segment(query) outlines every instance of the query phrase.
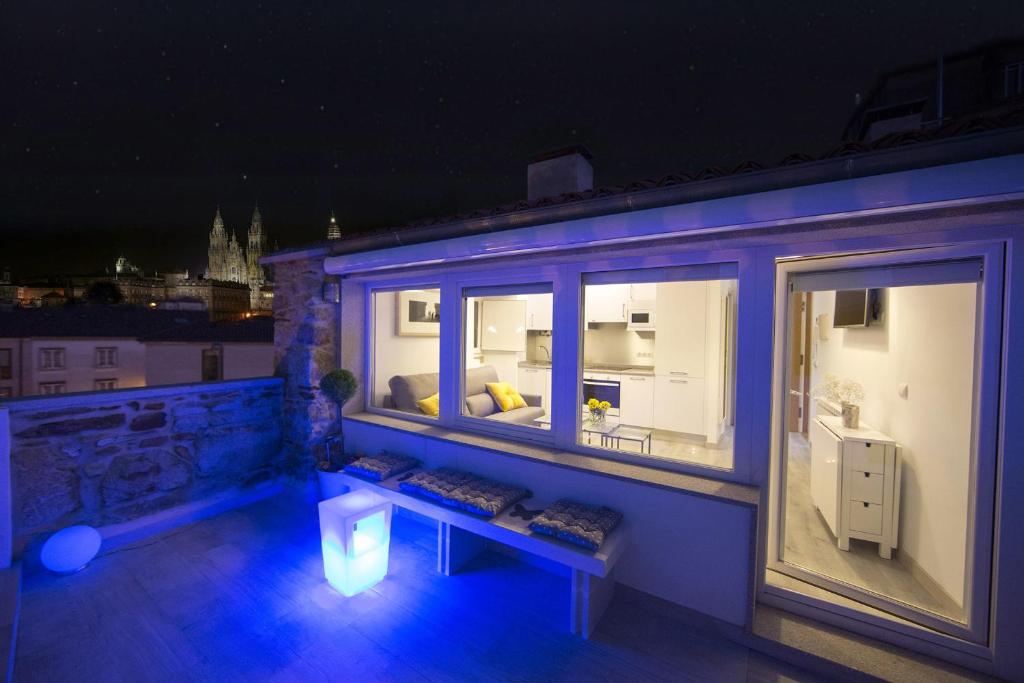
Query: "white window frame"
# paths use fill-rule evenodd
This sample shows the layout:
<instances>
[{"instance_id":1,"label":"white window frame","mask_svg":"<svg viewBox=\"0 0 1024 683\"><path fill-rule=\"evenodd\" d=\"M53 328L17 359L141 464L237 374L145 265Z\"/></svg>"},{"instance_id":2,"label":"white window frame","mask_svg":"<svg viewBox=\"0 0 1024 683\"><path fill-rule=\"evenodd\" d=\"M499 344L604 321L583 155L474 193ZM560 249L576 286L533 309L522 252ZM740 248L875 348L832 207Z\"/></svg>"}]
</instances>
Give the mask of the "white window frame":
<instances>
[{"instance_id":1,"label":"white window frame","mask_svg":"<svg viewBox=\"0 0 1024 683\"><path fill-rule=\"evenodd\" d=\"M799 604L824 613L866 624L869 630L880 629L950 647L969 654L985 655L989 634L995 502L1002 329L1003 245L1002 241L951 246L926 247L894 245L885 251L855 253L832 243L830 255L807 244L802 252L817 254L809 259L781 254L776 264L772 391L771 454L767 523L768 529L764 560L758 562L758 595L765 602L789 608ZM984 276L979 284L975 405L972 420L972 461L968 537L964 608L967 619L966 627L913 608L901 609L893 599L875 599L862 589L848 589L834 580L826 590L897 616L888 618L767 583L765 569L771 569L821 587L822 578L789 565L779 558L784 497L781 492L783 471L782 454L786 420L786 355L788 351L789 278L793 273L850 268L862 269L948 261L971 258L982 259Z\"/></svg>"},{"instance_id":2,"label":"white window frame","mask_svg":"<svg viewBox=\"0 0 1024 683\"><path fill-rule=\"evenodd\" d=\"M61 381L57 382L43 382L39 383L39 393L42 395L57 395L66 393L66 382Z\"/></svg>"},{"instance_id":3,"label":"white window frame","mask_svg":"<svg viewBox=\"0 0 1024 683\"><path fill-rule=\"evenodd\" d=\"M118 367L118 349L115 345L110 347L96 347L95 352L95 368L114 368Z\"/></svg>"},{"instance_id":4,"label":"white window frame","mask_svg":"<svg viewBox=\"0 0 1024 683\"><path fill-rule=\"evenodd\" d=\"M413 279L401 278L381 281L366 282L363 288L364 304L363 322L364 326L363 348L364 354L364 384L363 388L364 408L366 412L380 414L432 425L436 425L445 419L445 387L449 383L441 369L446 342L446 292L439 279ZM412 289L436 289L440 291L441 313L439 336L439 415L435 417L423 414L419 415L391 408L380 407L373 405L373 390L376 370L375 351L376 310L374 304L374 292L398 292Z\"/></svg>"},{"instance_id":5,"label":"white window frame","mask_svg":"<svg viewBox=\"0 0 1024 683\"><path fill-rule=\"evenodd\" d=\"M44 347L39 349L39 369L44 371L55 370L65 370L65 347Z\"/></svg>"},{"instance_id":6,"label":"white window frame","mask_svg":"<svg viewBox=\"0 0 1024 683\"><path fill-rule=\"evenodd\" d=\"M116 378L105 378L103 379L96 379L94 382L94 390L99 391L116 390L118 382Z\"/></svg>"},{"instance_id":7,"label":"white window frame","mask_svg":"<svg viewBox=\"0 0 1024 683\"><path fill-rule=\"evenodd\" d=\"M552 421L550 429L498 422L464 414L465 400L466 340L466 313L467 299L485 293L513 295L551 291L553 295L553 307L557 306L555 299L557 269L549 266L531 269L511 268L498 275L461 274L450 279L447 286L457 293L453 296L455 307L453 325L449 324L447 329L458 342L449 345L442 340L442 358L447 354L456 381L448 389L448 401L452 426L467 431L473 431L526 442L555 445L554 405L557 393L554 382L555 374L563 364L559 362L557 331L561 323L554 319L552 334ZM442 335L444 335L445 297L442 292ZM446 396L442 392L442 404Z\"/></svg>"},{"instance_id":8,"label":"white window frame","mask_svg":"<svg viewBox=\"0 0 1024 683\"><path fill-rule=\"evenodd\" d=\"M666 265L660 267L618 268L582 271L580 286L580 305L579 350L577 354L576 405L582 405L582 385L584 373L584 357L583 336L585 325L583 318L585 308L584 295L584 285L681 282L679 281L709 281L734 280L737 284L737 328L742 312L739 305L740 298L739 265L737 261L701 262ZM736 470L736 443L740 422L745 422L740 413L738 407L734 405L736 420L731 467L721 467L645 453L635 453L585 444L578 441L583 418L580 410L575 412L574 431L574 449L594 456L619 459L624 456L632 461L656 467L686 465L706 474L730 474ZM734 379L739 383L739 338L737 329L733 335L736 368ZM735 385L733 389L738 404L740 395Z\"/></svg>"}]
</instances>

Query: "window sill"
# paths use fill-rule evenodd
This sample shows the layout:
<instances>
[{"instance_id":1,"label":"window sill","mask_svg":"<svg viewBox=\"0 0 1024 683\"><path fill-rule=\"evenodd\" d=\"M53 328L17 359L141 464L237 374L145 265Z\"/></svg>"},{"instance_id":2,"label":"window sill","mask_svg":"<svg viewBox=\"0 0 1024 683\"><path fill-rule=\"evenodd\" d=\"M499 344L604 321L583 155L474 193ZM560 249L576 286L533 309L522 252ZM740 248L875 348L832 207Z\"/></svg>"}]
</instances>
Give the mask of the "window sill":
<instances>
[{"instance_id":1,"label":"window sill","mask_svg":"<svg viewBox=\"0 0 1024 683\"><path fill-rule=\"evenodd\" d=\"M687 474L564 451L541 445L477 434L374 413L363 412L344 416L344 419L415 434L434 440L472 446L504 454L558 466L649 485L731 503L755 507L759 505L760 493L756 487Z\"/></svg>"}]
</instances>

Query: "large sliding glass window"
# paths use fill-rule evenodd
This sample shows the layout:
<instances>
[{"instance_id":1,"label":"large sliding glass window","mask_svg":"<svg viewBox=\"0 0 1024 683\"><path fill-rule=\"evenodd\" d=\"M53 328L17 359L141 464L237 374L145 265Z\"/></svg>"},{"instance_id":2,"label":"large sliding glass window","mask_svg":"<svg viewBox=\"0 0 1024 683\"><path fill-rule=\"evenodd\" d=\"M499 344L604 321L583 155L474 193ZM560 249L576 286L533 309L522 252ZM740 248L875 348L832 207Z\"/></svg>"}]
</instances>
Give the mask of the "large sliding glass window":
<instances>
[{"instance_id":1,"label":"large sliding glass window","mask_svg":"<svg viewBox=\"0 0 1024 683\"><path fill-rule=\"evenodd\" d=\"M435 287L371 291L372 337L370 403L373 407L396 410L411 415L436 418L439 413L440 304L440 289Z\"/></svg>"},{"instance_id":2,"label":"large sliding glass window","mask_svg":"<svg viewBox=\"0 0 1024 683\"><path fill-rule=\"evenodd\" d=\"M551 400L553 303L550 285L520 285L510 287L469 289L464 292L464 347L462 373L462 416L480 419L482 425L516 426L544 430L551 429L550 410Z\"/></svg>"},{"instance_id":3,"label":"large sliding glass window","mask_svg":"<svg viewBox=\"0 0 1024 683\"><path fill-rule=\"evenodd\" d=\"M985 367L998 367L998 344L985 346L986 319L982 258L855 268L856 257L831 270L819 261L789 274L784 304L786 349L776 358L782 393L779 470L775 492L777 523L775 558L769 564L768 583L800 591L805 583L834 592L836 605L852 600L955 635L978 637L984 630L991 514L990 488L978 484L990 475L988 448L980 441Z\"/></svg>"},{"instance_id":4,"label":"large sliding glass window","mask_svg":"<svg viewBox=\"0 0 1024 683\"><path fill-rule=\"evenodd\" d=\"M576 441L582 445L672 461L728 469L733 467L735 403L737 288L735 265L585 274L583 287L581 407Z\"/></svg>"}]
</instances>

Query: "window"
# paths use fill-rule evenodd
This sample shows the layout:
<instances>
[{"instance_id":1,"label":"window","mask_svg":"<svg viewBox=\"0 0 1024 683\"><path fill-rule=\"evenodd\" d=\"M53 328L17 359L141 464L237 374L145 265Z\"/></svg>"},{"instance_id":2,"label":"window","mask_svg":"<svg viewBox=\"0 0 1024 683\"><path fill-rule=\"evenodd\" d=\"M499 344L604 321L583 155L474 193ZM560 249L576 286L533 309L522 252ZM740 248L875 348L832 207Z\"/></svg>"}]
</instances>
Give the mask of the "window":
<instances>
[{"instance_id":1,"label":"window","mask_svg":"<svg viewBox=\"0 0 1024 683\"><path fill-rule=\"evenodd\" d=\"M1024 94L1024 62L1019 62L1005 65L1003 71L1003 95L1007 98L1015 97Z\"/></svg>"},{"instance_id":2,"label":"window","mask_svg":"<svg viewBox=\"0 0 1024 683\"><path fill-rule=\"evenodd\" d=\"M576 438L581 445L668 460L728 469L733 467L737 299L736 267L718 265L668 269L644 276L643 271L584 274L583 288L581 409Z\"/></svg>"},{"instance_id":3,"label":"window","mask_svg":"<svg viewBox=\"0 0 1024 683\"><path fill-rule=\"evenodd\" d=\"M45 395L64 394L66 389L66 384L63 382L45 382L39 384L39 393Z\"/></svg>"},{"instance_id":4,"label":"window","mask_svg":"<svg viewBox=\"0 0 1024 683\"><path fill-rule=\"evenodd\" d=\"M10 387L0 387L0 398L9 398L13 396L13 389Z\"/></svg>"},{"instance_id":5,"label":"window","mask_svg":"<svg viewBox=\"0 0 1024 683\"><path fill-rule=\"evenodd\" d=\"M438 417L440 408L439 377L441 301L440 290L435 287L372 291L371 298L373 323L372 330L370 405L378 408L391 409L423 417Z\"/></svg>"},{"instance_id":6,"label":"window","mask_svg":"<svg viewBox=\"0 0 1024 683\"><path fill-rule=\"evenodd\" d=\"M222 379L222 356L220 347L219 348L207 349L202 350L201 368L202 376L202 381L218 381Z\"/></svg>"},{"instance_id":7,"label":"window","mask_svg":"<svg viewBox=\"0 0 1024 683\"><path fill-rule=\"evenodd\" d=\"M41 370L53 370L64 369L65 365L65 349L61 348L40 348L39 366Z\"/></svg>"},{"instance_id":8,"label":"window","mask_svg":"<svg viewBox=\"0 0 1024 683\"><path fill-rule=\"evenodd\" d=\"M96 351L95 366L98 368L112 368L117 367L117 347L97 347Z\"/></svg>"},{"instance_id":9,"label":"window","mask_svg":"<svg viewBox=\"0 0 1024 683\"><path fill-rule=\"evenodd\" d=\"M117 388L117 379L96 379L94 385L94 389L98 391L103 390L112 390Z\"/></svg>"},{"instance_id":10,"label":"window","mask_svg":"<svg viewBox=\"0 0 1024 683\"><path fill-rule=\"evenodd\" d=\"M482 424L503 425L550 430L553 301L551 285L523 285L512 287L470 289L464 292L464 320L461 412L463 416L480 419Z\"/></svg>"},{"instance_id":11,"label":"window","mask_svg":"<svg viewBox=\"0 0 1024 683\"><path fill-rule=\"evenodd\" d=\"M788 291L780 294L776 339L784 339L776 355L778 426L777 489L773 489L776 529L769 559L767 583L792 587L807 584L838 594L833 603L851 599L954 636L984 639L986 616L991 503L994 446L979 446L994 429L983 427L991 400L983 400L982 376L998 366L998 300L1000 266L981 259L900 262L900 255L884 255L881 265L856 267L863 257L786 263ZM982 274L994 277L987 294Z\"/></svg>"},{"instance_id":12,"label":"window","mask_svg":"<svg viewBox=\"0 0 1024 683\"><path fill-rule=\"evenodd\" d=\"M0 349L0 380L5 379L12 379L12 351L9 349Z\"/></svg>"}]
</instances>

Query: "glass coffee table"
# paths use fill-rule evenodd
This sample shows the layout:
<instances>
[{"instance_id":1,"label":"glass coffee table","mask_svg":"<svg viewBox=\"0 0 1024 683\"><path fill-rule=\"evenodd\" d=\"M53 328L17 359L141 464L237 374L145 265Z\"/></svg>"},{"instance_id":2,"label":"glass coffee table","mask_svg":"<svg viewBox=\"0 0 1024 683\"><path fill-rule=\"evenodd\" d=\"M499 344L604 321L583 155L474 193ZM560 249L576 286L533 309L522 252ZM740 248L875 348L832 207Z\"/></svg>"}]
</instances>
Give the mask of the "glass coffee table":
<instances>
[{"instance_id":1,"label":"glass coffee table","mask_svg":"<svg viewBox=\"0 0 1024 683\"><path fill-rule=\"evenodd\" d=\"M605 440L610 444L614 441L616 450L621 450L621 440L636 442L640 444L640 453L644 453L651 454L652 444L652 430L634 427L618 426L602 439L602 446Z\"/></svg>"},{"instance_id":2,"label":"glass coffee table","mask_svg":"<svg viewBox=\"0 0 1024 683\"><path fill-rule=\"evenodd\" d=\"M600 422L596 422L588 418L583 419L580 427L581 431L587 434L587 443L591 445L591 435L595 434L600 435L600 447L610 447L610 436L619 426L617 422L611 422L607 420Z\"/></svg>"}]
</instances>

